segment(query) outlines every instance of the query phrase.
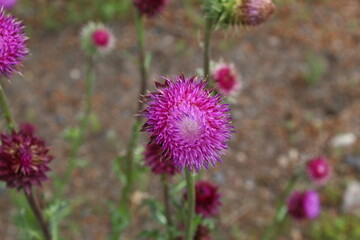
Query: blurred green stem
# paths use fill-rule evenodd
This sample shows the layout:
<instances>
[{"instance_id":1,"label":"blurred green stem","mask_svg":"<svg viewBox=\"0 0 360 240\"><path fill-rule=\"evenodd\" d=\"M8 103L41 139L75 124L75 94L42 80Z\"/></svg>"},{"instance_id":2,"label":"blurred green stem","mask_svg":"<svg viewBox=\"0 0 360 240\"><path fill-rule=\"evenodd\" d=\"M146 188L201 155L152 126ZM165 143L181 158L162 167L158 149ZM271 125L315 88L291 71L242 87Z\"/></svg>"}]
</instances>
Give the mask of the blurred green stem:
<instances>
[{"instance_id":1,"label":"blurred green stem","mask_svg":"<svg viewBox=\"0 0 360 240\"><path fill-rule=\"evenodd\" d=\"M138 60L139 68L141 82L140 89L140 96L138 104L138 112L142 109L142 105L141 96L145 95L145 92L147 88L147 78L148 78L146 62L145 55L146 55L145 48L145 39L144 34L145 34L143 18L137 10L135 10L135 22L137 33L137 39L139 58Z\"/></svg>"},{"instance_id":2,"label":"blurred green stem","mask_svg":"<svg viewBox=\"0 0 360 240\"><path fill-rule=\"evenodd\" d=\"M269 240L276 239L276 237L279 233L280 226L282 226L287 214L287 202L286 202L296 183L300 176L300 172L295 172L289 181L288 182L285 191L278 204L277 210L275 215L270 226L266 229L262 238L262 240Z\"/></svg>"},{"instance_id":3,"label":"blurred green stem","mask_svg":"<svg viewBox=\"0 0 360 240\"><path fill-rule=\"evenodd\" d=\"M191 240L193 239L194 231L193 227L194 223L195 207L195 173L189 169L185 169L187 186L187 206L188 210L187 211L187 215L185 218L185 225L186 229L185 234L185 240Z\"/></svg>"},{"instance_id":4,"label":"blurred green stem","mask_svg":"<svg viewBox=\"0 0 360 240\"><path fill-rule=\"evenodd\" d=\"M42 231L44 235L45 240L50 240L52 239L51 236L48 226L44 218L41 210L35 199L31 188L29 191L29 192L24 191L24 193L31 209L36 217L40 225Z\"/></svg>"},{"instance_id":5,"label":"blurred green stem","mask_svg":"<svg viewBox=\"0 0 360 240\"><path fill-rule=\"evenodd\" d=\"M6 95L1 85L0 86L0 102L1 110L3 111L3 115L6 121L6 125L8 129L8 130L13 131L16 129L16 125L11 113L7 99Z\"/></svg>"},{"instance_id":6,"label":"blurred green stem","mask_svg":"<svg viewBox=\"0 0 360 240\"><path fill-rule=\"evenodd\" d=\"M85 104L85 108L84 113L80 121L79 129L78 133L72 143L70 153L69 162L65 171L65 175L60 186L58 190L58 196L61 196L63 194L64 188L67 184L75 168L79 150L84 140L85 135L87 128L92 109L92 100L94 92L95 75L94 70L94 57L88 57L86 64L86 89Z\"/></svg>"},{"instance_id":7,"label":"blurred green stem","mask_svg":"<svg viewBox=\"0 0 360 240\"><path fill-rule=\"evenodd\" d=\"M213 25L212 21L210 18L206 18L204 33L204 66L203 73L204 73L203 77L204 79L208 78L208 87L213 87L213 82L211 82L209 77L210 67L210 59L211 61L210 54L210 45L212 33L212 29Z\"/></svg>"},{"instance_id":8,"label":"blurred green stem","mask_svg":"<svg viewBox=\"0 0 360 240\"><path fill-rule=\"evenodd\" d=\"M168 239L171 240L173 239L172 232L172 223L170 207L170 203L169 188L169 179L167 174L162 174L161 176L161 180L163 187L163 193L165 209L165 214L167 221L167 225Z\"/></svg>"}]
</instances>

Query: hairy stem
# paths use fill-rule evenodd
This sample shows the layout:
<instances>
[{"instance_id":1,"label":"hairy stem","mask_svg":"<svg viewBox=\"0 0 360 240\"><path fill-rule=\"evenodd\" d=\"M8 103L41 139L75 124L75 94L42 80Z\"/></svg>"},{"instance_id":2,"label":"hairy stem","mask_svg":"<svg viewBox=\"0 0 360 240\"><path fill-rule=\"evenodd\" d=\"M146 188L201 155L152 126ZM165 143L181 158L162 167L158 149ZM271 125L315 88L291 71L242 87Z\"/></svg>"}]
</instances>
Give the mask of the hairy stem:
<instances>
[{"instance_id":1,"label":"hairy stem","mask_svg":"<svg viewBox=\"0 0 360 240\"><path fill-rule=\"evenodd\" d=\"M194 226L195 204L195 175L190 169L186 169L185 172L186 172L187 192L187 215L185 218L185 225L186 229L185 236L185 240L191 240L193 239L194 231Z\"/></svg>"},{"instance_id":2,"label":"hairy stem","mask_svg":"<svg viewBox=\"0 0 360 240\"><path fill-rule=\"evenodd\" d=\"M29 191L24 191L24 193L31 209L36 217L37 220L40 226L44 236L45 240L51 240L52 238L49 230L48 225L45 220L43 216L42 212L39 207L35 199L31 188Z\"/></svg>"},{"instance_id":3,"label":"hairy stem","mask_svg":"<svg viewBox=\"0 0 360 240\"><path fill-rule=\"evenodd\" d=\"M6 125L9 131L14 131L16 127L16 125L10 110L6 95L1 85L0 86L0 106L3 113L3 115L6 121Z\"/></svg>"}]
</instances>

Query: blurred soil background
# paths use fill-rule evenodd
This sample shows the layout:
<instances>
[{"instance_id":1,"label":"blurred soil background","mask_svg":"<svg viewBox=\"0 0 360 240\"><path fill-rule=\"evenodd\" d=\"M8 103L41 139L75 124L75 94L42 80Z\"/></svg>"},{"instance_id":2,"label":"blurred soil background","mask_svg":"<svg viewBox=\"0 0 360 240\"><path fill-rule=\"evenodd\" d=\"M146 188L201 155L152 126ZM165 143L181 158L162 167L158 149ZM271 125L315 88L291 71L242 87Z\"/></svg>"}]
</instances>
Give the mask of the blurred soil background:
<instances>
[{"instance_id":1,"label":"blurred soil background","mask_svg":"<svg viewBox=\"0 0 360 240\"><path fill-rule=\"evenodd\" d=\"M241 29L215 32L212 42L212 59L234 62L242 78L243 89L231 105L236 132L233 136L227 154L223 157L224 163L205 172L203 176L219 185L224 201L214 235L217 240L259 239L263 230L269 223L275 212L277 202L295 166L310 157L321 155L328 156L334 168L330 183L319 190L322 196L323 212L318 220L310 222L287 222L284 234L278 239L340 239L353 240L360 239L359 203L360 198L352 197L358 205L344 206L345 193L350 185L355 186L360 180L360 46L360 0L276 0L277 9L270 21L255 29ZM97 60L96 85L92 124L80 153L82 167L75 172L71 180L67 197L74 202L73 212L63 222L63 239L102 240L109 234L110 226L108 201L119 201L121 184L116 177L113 169L115 157L126 149L133 124L139 85L136 38L130 0L105 1L22 0L13 11L19 19L23 19L30 37L29 48L31 53L22 70L23 76L15 76L5 87L17 121L34 123L56 157L52 164L51 177L62 176L68 159L69 145L64 135L67 129L76 125L83 108L85 92L84 56L79 46L79 30L89 20L104 21L112 28L116 38L116 51L106 57ZM150 80L159 80L161 76L171 77L183 73L187 76L196 75L196 68L202 68L202 29L203 19L199 1L176 1L172 0L161 16L146 22L147 48L152 54ZM142 229L150 229L155 225L147 209L138 202L143 198L154 196L161 199L161 186L158 177L145 174L134 195L134 220L122 239L135 239ZM15 240L17 230L12 221L16 210L7 191L3 187L0 193L0 235L2 240ZM44 201L57 191L49 180L44 186Z\"/></svg>"}]
</instances>

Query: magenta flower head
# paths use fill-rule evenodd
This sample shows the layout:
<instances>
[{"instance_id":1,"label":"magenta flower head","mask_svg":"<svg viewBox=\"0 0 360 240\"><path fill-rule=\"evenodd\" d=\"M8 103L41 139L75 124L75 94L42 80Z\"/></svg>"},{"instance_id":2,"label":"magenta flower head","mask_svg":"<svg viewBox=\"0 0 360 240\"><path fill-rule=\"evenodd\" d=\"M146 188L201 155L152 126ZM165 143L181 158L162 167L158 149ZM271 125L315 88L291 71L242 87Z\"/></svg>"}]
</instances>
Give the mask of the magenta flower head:
<instances>
[{"instance_id":1,"label":"magenta flower head","mask_svg":"<svg viewBox=\"0 0 360 240\"><path fill-rule=\"evenodd\" d=\"M242 3L238 6L239 16L239 20L243 26L256 26L262 23L268 19L273 13L275 9L275 6L271 0L240 0Z\"/></svg>"},{"instance_id":2,"label":"magenta flower head","mask_svg":"<svg viewBox=\"0 0 360 240\"><path fill-rule=\"evenodd\" d=\"M306 171L310 179L314 182L318 184L325 184L328 180L331 172L331 168L329 163L327 159L324 157L318 157L309 160L306 165Z\"/></svg>"},{"instance_id":3,"label":"magenta flower head","mask_svg":"<svg viewBox=\"0 0 360 240\"><path fill-rule=\"evenodd\" d=\"M218 215L219 211L219 206L221 206L221 197L218 191L218 187L209 182L205 181L201 181L196 183L195 188L195 200L196 198L195 211L196 213L203 216L204 217L212 217Z\"/></svg>"},{"instance_id":4,"label":"magenta flower head","mask_svg":"<svg viewBox=\"0 0 360 240\"><path fill-rule=\"evenodd\" d=\"M164 158L172 159L176 168L181 170L185 167L191 170L194 169L198 171L203 168L207 168L211 165L215 166L216 161L221 161L220 156L227 147L227 141L230 139L232 130L231 124L230 110L227 104L221 104L221 95L211 96L211 90L205 90L206 83L195 78L186 79L182 74L174 81L165 78L165 84L156 83L158 91L149 94L146 98L147 107L141 113L147 120L142 129L150 134L150 144L156 144L161 146Z\"/></svg>"},{"instance_id":5,"label":"magenta flower head","mask_svg":"<svg viewBox=\"0 0 360 240\"><path fill-rule=\"evenodd\" d=\"M229 64L222 61L221 61L215 65L212 71L212 74L215 81L215 85L217 89L221 94L225 96L229 96L233 95L240 90L241 86L240 82L239 81L239 77L236 71L234 64Z\"/></svg>"},{"instance_id":6,"label":"magenta flower head","mask_svg":"<svg viewBox=\"0 0 360 240\"><path fill-rule=\"evenodd\" d=\"M294 192L290 197L288 200L288 213L294 218L299 220L308 219L313 219L317 217L320 213L321 209L320 200L319 196L317 192L312 190L307 190L309 191L299 192Z\"/></svg>"},{"instance_id":7,"label":"magenta flower head","mask_svg":"<svg viewBox=\"0 0 360 240\"><path fill-rule=\"evenodd\" d=\"M17 1L18 0L0 0L0 8L3 7L6 9L10 9L14 7L16 5Z\"/></svg>"},{"instance_id":8,"label":"magenta flower head","mask_svg":"<svg viewBox=\"0 0 360 240\"><path fill-rule=\"evenodd\" d=\"M144 156L145 164L150 167L152 172L157 175L165 174L171 176L175 175L175 174L180 172L179 169L175 168L175 167L171 159L164 159L162 156L162 150L160 146L155 144L147 144L146 149Z\"/></svg>"},{"instance_id":9,"label":"magenta flower head","mask_svg":"<svg viewBox=\"0 0 360 240\"><path fill-rule=\"evenodd\" d=\"M84 26L81 32L81 39L82 47L86 54L89 56L106 55L104 54L108 53L114 48L115 38L111 31L106 27L103 25L104 24L91 22Z\"/></svg>"},{"instance_id":10,"label":"magenta flower head","mask_svg":"<svg viewBox=\"0 0 360 240\"><path fill-rule=\"evenodd\" d=\"M26 48L26 44L28 39L24 32L24 27L17 19L12 16L6 14L1 6L0 9L0 77L11 77L13 73L18 73L17 68L21 65L21 61L25 59L25 57L28 53L28 49Z\"/></svg>"},{"instance_id":11,"label":"magenta flower head","mask_svg":"<svg viewBox=\"0 0 360 240\"><path fill-rule=\"evenodd\" d=\"M46 147L44 141L34 134L34 126L27 124L21 127L20 131L16 132L15 131L10 134L2 134L0 138L2 143L0 150L0 180L7 183L7 187L11 188L24 189L28 194L33 184L34 185L41 185L42 181L47 180L46 172L47 172L51 169L47 166L53 158L49 153L49 148Z\"/></svg>"},{"instance_id":12,"label":"magenta flower head","mask_svg":"<svg viewBox=\"0 0 360 240\"><path fill-rule=\"evenodd\" d=\"M138 11L141 15L145 15L150 18L162 12L163 9L168 2L168 0L134 0L134 4Z\"/></svg>"}]
</instances>

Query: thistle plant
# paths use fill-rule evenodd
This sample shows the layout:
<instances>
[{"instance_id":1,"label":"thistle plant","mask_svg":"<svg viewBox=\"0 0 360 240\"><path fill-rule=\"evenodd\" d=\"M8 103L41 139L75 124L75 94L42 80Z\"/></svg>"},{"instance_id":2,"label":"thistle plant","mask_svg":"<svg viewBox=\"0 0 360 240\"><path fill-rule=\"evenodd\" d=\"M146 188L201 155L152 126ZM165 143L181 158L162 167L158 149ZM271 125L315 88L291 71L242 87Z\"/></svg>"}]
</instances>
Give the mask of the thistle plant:
<instances>
[{"instance_id":1,"label":"thistle plant","mask_svg":"<svg viewBox=\"0 0 360 240\"><path fill-rule=\"evenodd\" d=\"M222 104L220 95L211 96L211 90L204 89L207 83L194 77L186 79L182 74L174 80L166 79L164 84L156 82L157 91L149 93L145 98L146 107L141 113L146 120L141 131L148 132L150 139L150 144L157 144L161 149L161 153L163 161L171 161L175 167L181 170L185 169L186 180L187 184L187 213L185 221L185 240L191 240L194 234L195 196L195 173L202 169L206 169L221 161L220 157L224 152L227 147L227 142L230 138L232 132L231 119L228 105Z\"/></svg>"},{"instance_id":2,"label":"thistle plant","mask_svg":"<svg viewBox=\"0 0 360 240\"><path fill-rule=\"evenodd\" d=\"M51 235L49 229L42 212L33 194L32 189L33 185L41 185L41 182L47 179L46 172L50 170L48 166L53 157L47 153L49 150L42 139L34 135L34 128L30 125L23 125L19 131L16 130L16 124L10 110L8 102L3 89L0 84L0 103L2 112L6 122L6 125L12 134L3 133L1 136L0 159L0 180L6 182L8 188L16 188L23 191L30 207L37 219L46 240L51 240ZM19 73L18 69L28 52L26 46L27 38L24 32L24 27L15 17L6 14L2 7L0 9L0 77L9 79L15 73Z\"/></svg>"},{"instance_id":3,"label":"thistle plant","mask_svg":"<svg viewBox=\"0 0 360 240\"><path fill-rule=\"evenodd\" d=\"M81 118L76 136L72 139L69 162L65 171L65 176L59 186L58 195L63 193L65 185L69 180L73 171L76 166L76 162L79 150L84 140L85 134L88 127L90 116L91 118L92 106L92 99L94 94L95 82L95 60L111 52L114 47L115 42L115 38L111 30L101 23L90 22L82 28L80 37L82 49L86 56L86 91L84 112Z\"/></svg>"}]
</instances>

